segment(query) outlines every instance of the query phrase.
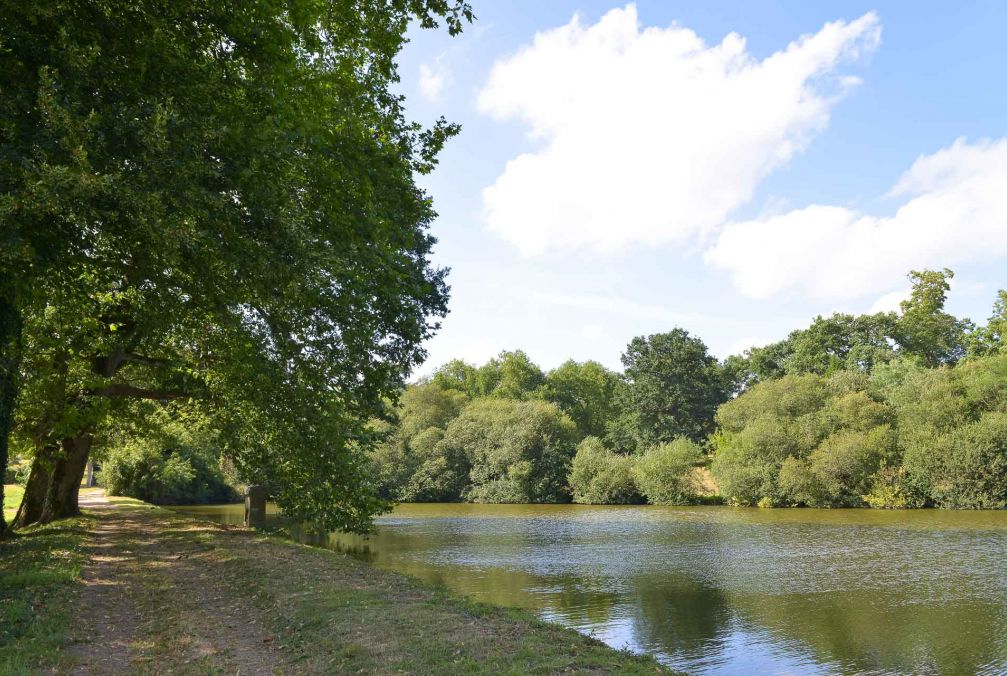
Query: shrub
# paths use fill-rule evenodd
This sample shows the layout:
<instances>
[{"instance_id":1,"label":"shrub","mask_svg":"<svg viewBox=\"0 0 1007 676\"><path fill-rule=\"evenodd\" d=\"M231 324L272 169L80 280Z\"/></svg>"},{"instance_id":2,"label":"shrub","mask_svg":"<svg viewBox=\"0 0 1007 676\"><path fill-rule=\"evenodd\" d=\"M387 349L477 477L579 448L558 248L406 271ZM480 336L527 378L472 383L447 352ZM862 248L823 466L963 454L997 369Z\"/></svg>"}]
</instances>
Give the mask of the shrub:
<instances>
[{"instance_id":1,"label":"shrub","mask_svg":"<svg viewBox=\"0 0 1007 676\"><path fill-rule=\"evenodd\" d=\"M201 453L181 448L160 448L150 440L142 440L111 451L102 466L101 477L103 484L111 494L128 496L156 504L201 504L234 502L239 498L233 487L227 484L220 469Z\"/></svg>"},{"instance_id":2,"label":"shrub","mask_svg":"<svg viewBox=\"0 0 1007 676\"><path fill-rule=\"evenodd\" d=\"M819 475L813 471L810 463L806 460L788 456L782 463L778 477L778 486L780 497L786 504L816 507L828 504L828 492Z\"/></svg>"},{"instance_id":3,"label":"shrub","mask_svg":"<svg viewBox=\"0 0 1007 676\"><path fill-rule=\"evenodd\" d=\"M668 444L663 444L652 447L638 458L634 470L634 477L639 490L652 505L681 505L695 502L700 491L694 480L694 467L703 460L703 452L697 444L683 437Z\"/></svg>"},{"instance_id":4,"label":"shrub","mask_svg":"<svg viewBox=\"0 0 1007 676\"><path fill-rule=\"evenodd\" d=\"M504 503L567 502L571 498L567 481L577 437L577 430L572 420L551 403L534 400L527 401L487 398L472 402L447 427L444 438L436 446L437 453L448 458L464 459L468 470L469 483L462 498L475 502Z\"/></svg>"},{"instance_id":5,"label":"shrub","mask_svg":"<svg viewBox=\"0 0 1007 676\"><path fill-rule=\"evenodd\" d=\"M871 479L871 491L862 497L871 508L888 509L920 508L924 506L926 499L910 489L904 468L882 465Z\"/></svg>"},{"instance_id":6,"label":"shrub","mask_svg":"<svg viewBox=\"0 0 1007 676\"><path fill-rule=\"evenodd\" d=\"M890 426L894 418L893 407L869 395L869 378L863 373L838 372L828 378L812 375L790 376L756 385L736 399L723 405L717 415L725 430L712 437L715 454L712 469L726 498L735 504L754 505L765 499L774 504L817 506L860 506L871 487L871 479L883 462L897 457L895 434Z\"/></svg>"},{"instance_id":7,"label":"shrub","mask_svg":"<svg viewBox=\"0 0 1007 676\"><path fill-rule=\"evenodd\" d=\"M573 459L569 480L574 502L585 504L635 504L641 502L642 498L636 486L633 474L634 459L629 456L619 455L605 448L597 437L587 437L581 442Z\"/></svg>"},{"instance_id":8,"label":"shrub","mask_svg":"<svg viewBox=\"0 0 1007 676\"><path fill-rule=\"evenodd\" d=\"M977 420L935 437L929 443L924 439L919 439L906 450L903 462L910 486L918 492L926 495L930 503L938 507L976 509L1007 509L1007 413L993 412L985 414Z\"/></svg>"},{"instance_id":9,"label":"shrub","mask_svg":"<svg viewBox=\"0 0 1007 676\"><path fill-rule=\"evenodd\" d=\"M206 426L206 420L197 416L187 416L180 420L170 419L166 413L154 418L156 425L144 434L122 437L105 453L100 474L101 483L112 494L132 497L156 504L200 504L233 502L238 500L238 494L228 482L221 467L221 456L215 433Z\"/></svg>"},{"instance_id":10,"label":"shrub","mask_svg":"<svg viewBox=\"0 0 1007 676\"><path fill-rule=\"evenodd\" d=\"M829 436L810 456L810 469L816 476L824 492L824 503L833 506L862 506L863 496L870 491L872 478L884 461L892 456L894 451L894 434L889 426L881 425L862 432L854 428L837 432Z\"/></svg>"}]
</instances>

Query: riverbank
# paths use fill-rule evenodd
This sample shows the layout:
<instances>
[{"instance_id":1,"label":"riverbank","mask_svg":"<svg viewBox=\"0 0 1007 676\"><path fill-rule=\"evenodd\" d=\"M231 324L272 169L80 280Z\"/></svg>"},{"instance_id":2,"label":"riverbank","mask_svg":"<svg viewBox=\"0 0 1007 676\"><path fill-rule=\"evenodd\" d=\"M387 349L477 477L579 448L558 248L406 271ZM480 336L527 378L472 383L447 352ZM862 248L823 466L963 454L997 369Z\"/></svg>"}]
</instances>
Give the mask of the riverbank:
<instances>
[{"instance_id":1,"label":"riverbank","mask_svg":"<svg viewBox=\"0 0 1007 676\"><path fill-rule=\"evenodd\" d=\"M81 494L85 517L26 531L12 542L0 543L0 604L3 610L0 643L0 673L76 670L83 673L443 673L661 673L655 661L618 651L573 631L538 621L528 613L478 604L395 573L379 570L342 554L298 544L276 537L188 518L137 501L92 492Z\"/></svg>"}]
</instances>

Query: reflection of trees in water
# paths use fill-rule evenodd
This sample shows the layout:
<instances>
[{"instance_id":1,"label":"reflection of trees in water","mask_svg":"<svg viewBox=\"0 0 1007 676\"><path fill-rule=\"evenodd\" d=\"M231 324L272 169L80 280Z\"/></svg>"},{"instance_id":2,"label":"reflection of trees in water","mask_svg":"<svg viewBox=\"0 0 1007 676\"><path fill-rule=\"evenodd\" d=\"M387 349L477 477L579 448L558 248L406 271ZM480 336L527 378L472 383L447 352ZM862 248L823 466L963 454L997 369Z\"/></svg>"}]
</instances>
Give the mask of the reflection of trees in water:
<instances>
[{"instance_id":1,"label":"reflection of trees in water","mask_svg":"<svg viewBox=\"0 0 1007 676\"><path fill-rule=\"evenodd\" d=\"M988 602L965 602L921 604L908 602L891 591L862 591L855 593L830 592L813 595L756 596L731 599L741 616L775 634L797 641L811 649L822 662L837 664L842 670L926 673L978 673L985 664L987 673L1007 673L1007 618L1002 607Z\"/></svg>"},{"instance_id":2,"label":"reflection of trees in water","mask_svg":"<svg viewBox=\"0 0 1007 676\"><path fill-rule=\"evenodd\" d=\"M545 595L548 601L544 610L548 611L551 619L583 629L606 626L611 621L613 608L622 600L619 593L605 588L606 584L611 588L612 581L593 577L573 576L549 577L548 591Z\"/></svg>"},{"instance_id":3,"label":"reflection of trees in water","mask_svg":"<svg viewBox=\"0 0 1007 676\"><path fill-rule=\"evenodd\" d=\"M716 644L724 639L731 616L731 610L725 595L721 590L707 585L695 577L680 573L667 573L651 572L632 579L635 597L633 622L637 644L646 649L660 651L670 655L681 652L690 655L701 655L716 649Z\"/></svg>"}]
</instances>

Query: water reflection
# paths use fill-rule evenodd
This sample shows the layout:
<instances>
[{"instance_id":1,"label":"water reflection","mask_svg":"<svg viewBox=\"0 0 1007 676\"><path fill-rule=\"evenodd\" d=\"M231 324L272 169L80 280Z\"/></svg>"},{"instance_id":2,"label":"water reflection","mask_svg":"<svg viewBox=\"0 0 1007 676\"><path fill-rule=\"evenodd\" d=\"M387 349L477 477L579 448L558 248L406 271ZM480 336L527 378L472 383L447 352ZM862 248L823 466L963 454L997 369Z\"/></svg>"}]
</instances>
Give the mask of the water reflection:
<instances>
[{"instance_id":1,"label":"water reflection","mask_svg":"<svg viewBox=\"0 0 1007 676\"><path fill-rule=\"evenodd\" d=\"M753 510L718 507L693 508L455 505L404 505L379 521L379 533L368 539L340 534L319 534L288 525L294 538L344 551L379 566L410 574L490 603L531 608L547 618L596 636L614 646L649 652L676 669L701 673L1007 673L1007 512L885 512L865 510ZM221 521L240 523L241 506L185 508Z\"/></svg>"}]
</instances>

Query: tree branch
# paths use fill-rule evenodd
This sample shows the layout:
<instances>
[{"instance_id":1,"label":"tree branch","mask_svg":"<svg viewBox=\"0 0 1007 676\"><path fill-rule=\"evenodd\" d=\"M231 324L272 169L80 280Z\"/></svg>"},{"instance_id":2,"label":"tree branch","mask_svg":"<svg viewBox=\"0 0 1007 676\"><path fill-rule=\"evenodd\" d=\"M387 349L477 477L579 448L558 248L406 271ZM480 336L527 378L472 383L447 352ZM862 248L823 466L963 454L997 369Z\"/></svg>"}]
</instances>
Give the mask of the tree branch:
<instances>
[{"instance_id":1,"label":"tree branch","mask_svg":"<svg viewBox=\"0 0 1007 676\"><path fill-rule=\"evenodd\" d=\"M123 383L115 383L102 388L97 389L92 392L95 395L109 397L122 397L165 401L183 398L187 398L193 396L190 392L175 390L154 390L138 387Z\"/></svg>"}]
</instances>

